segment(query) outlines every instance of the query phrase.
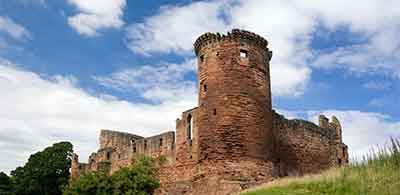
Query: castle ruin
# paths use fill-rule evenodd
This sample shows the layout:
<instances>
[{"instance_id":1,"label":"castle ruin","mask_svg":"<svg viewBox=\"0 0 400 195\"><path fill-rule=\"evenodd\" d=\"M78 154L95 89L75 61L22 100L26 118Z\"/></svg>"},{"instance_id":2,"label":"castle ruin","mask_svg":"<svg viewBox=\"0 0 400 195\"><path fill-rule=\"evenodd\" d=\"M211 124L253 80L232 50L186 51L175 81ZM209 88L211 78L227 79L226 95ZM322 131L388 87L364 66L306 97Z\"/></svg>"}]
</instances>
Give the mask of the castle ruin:
<instances>
[{"instance_id":1,"label":"castle ruin","mask_svg":"<svg viewBox=\"0 0 400 195\"><path fill-rule=\"evenodd\" d=\"M269 63L272 57L272 53L268 48L268 42L260 36L248 31L234 29L226 35L207 33L200 36L193 45L198 61L198 107L183 112L180 119L176 119L176 130L151 137L144 137L127 133L107 130L102 130L100 134L100 148L97 152L90 155L88 163L79 163L76 153L72 161L71 176L76 177L88 171L104 170L111 173L122 167L130 165L137 156L143 154L154 157L165 156L168 162L160 171L161 188L156 193L173 195L184 194L229 194L237 192L254 185L267 182L280 177L313 173L335 166L339 166L348 163L348 154L347 147L342 140L342 128L338 119L334 115L330 121L322 114L319 118L319 125L303 120L289 120L272 110L271 97L270 72Z\"/></svg>"}]
</instances>

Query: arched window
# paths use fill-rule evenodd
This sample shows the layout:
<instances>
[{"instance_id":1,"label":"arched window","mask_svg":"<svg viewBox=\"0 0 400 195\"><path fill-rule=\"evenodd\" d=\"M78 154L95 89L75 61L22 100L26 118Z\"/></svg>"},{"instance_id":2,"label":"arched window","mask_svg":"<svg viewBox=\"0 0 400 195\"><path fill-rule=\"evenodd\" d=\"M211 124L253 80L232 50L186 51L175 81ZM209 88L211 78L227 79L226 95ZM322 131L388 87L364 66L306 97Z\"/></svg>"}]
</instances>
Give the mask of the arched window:
<instances>
[{"instance_id":1,"label":"arched window","mask_svg":"<svg viewBox=\"0 0 400 195\"><path fill-rule=\"evenodd\" d=\"M191 114L189 114L187 118L187 138L188 140L192 140L193 138L193 120Z\"/></svg>"},{"instance_id":2,"label":"arched window","mask_svg":"<svg viewBox=\"0 0 400 195\"><path fill-rule=\"evenodd\" d=\"M106 155L106 159L109 160L110 160L111 156L111 152L107 152Z\"/></svg>"}]
</instances>

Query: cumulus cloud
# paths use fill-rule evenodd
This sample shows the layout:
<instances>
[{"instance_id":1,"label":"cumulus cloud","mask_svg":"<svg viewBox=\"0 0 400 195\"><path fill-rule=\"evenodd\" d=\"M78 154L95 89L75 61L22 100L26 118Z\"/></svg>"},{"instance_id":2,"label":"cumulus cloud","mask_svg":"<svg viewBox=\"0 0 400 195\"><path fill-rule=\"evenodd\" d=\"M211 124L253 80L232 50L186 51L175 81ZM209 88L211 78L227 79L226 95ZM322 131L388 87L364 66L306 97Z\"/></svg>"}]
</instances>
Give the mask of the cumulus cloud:
<instances>
[{"instance_id":1,"label":"cumulus cloud","mask_svg":"<svg viewBox=\"0 0 400 195\"><path fill-rule=\"evenodd\" d=\"M134 52L145 54L149 54L149 52L178 52L189 53L192 49L194 40L203 33L209 31L225 31L226 25L222 18L221 14L224 6L223 1L217 2L207 1L205 2L196 2L183 6L166 6L161 8L158 14L148 18L147 17L143 23L137 23L128 27L126 41L127 39L127 46Z\"/></svg>"},{"instance_id":2,"label":"cumulus cloud","mask_svg":"<svg viewBox=\"0 0 400 195\"><path fill-rule=\"evenodd\" d=\"M6 60L0 60L0 110L0 154L0 170L9 171L24 163L31 153L35 152L57 141L67 140L73 143L82 160L86 160L89 154L97 149L97 139L100 129L115 129L146 136L153 135L168 130L174 130L175 126L174 122L180 115L182 111L192 108L195 104L195 98L190 101L178 99L163 100L155 104L134 103L120 100L110 95L97 95L89 94L78 86L79 81L73 77L53 76L46 78L33 72L29 72Z\"/></svg>"},{"instance_id":3,"label":"cumulus cloud","mask_svg":"<svg viewBox=\"0 0 400 195\"><path fill-rule=\"evenodd\" d=\"M165 6L156 15L146 18L143 22L130 25L127 31L127 46L134 52L143 54L156 53L176 53L180 55L190 55L192 51L192 43L200 33L211 31L223 32L233 28L244 28L255 32L267 38L274 53L271 64L272 82L272 88L276 96L286 96L301 95L310 77L313 68L343 68L355 73L366 74L389 74L400 79L399 51L400 39L397 35L400 31L399 27L400 6L398 1L388 0L381 1L377 0L369 0L356 3L344 0L332 1L312 1L302 0L298 1L258 0L227 0L223 1L211 1L195 2L179 6ZM364 38L365 42L340 47L332 51L322 51L313 49L310 44L317 29L322 26L327 27L331 33L344 26L348 27L350 31Z\"/></svg>"},{"instance_id":4,"label":"cumulus cloud","mask_svg":"<svg viewBox=\"0 0 400 195\"><path fill-rule=\"evenodd\" d=\"M80 34L88 36L94 36L99 35L99 30L112 28L117 29L121 27L124 23L122 17L124 8L126 4L126 0L69 0L67 2L74 6L78 9L79 13L75 15L68 18L68 24L72 27Z\"/></svg>"},{"instance_id":5,"label":"cumulus cloud","mask_svg":"<svg viewBox=\"0 0 400 195\"><path fill-rule=\"evenodd\" d=\"M388 142L391 137L396 138L400 138L400 121L395 121L389 116L384 114L371 112L363 112L355 110L326 110L324 111L311 111L307 112L308 116L308 119L314 121L316 124L318 121L318 115L323 114L327 116L331 116L333 115L337 116L342 125L343 131L343 137L344 141L349 147L349 151L352 156L360 160L362 156L369 153L372 148L377 146L382 147L387 146Z\"/></svg>"},{"instance_id":6,"label":"cumulus cloud","mask_svg":"<svg viewBox=\"0 0 400 195\"><path fill-rule=\"evenodd\" d=\"M316 55L315 59L311 64L312 66L323 69L342 68L356 74L380 74L392 76L393 78L400 79L400 55L399 57L400 39L396 35L400 30L389 30L386 32L380 32L374 35L365 43L336 48L333 52L317 51L318 55Z\"/></svg>"},{"instance_id":7,"label":"cumulus cloud","mask_svg":"<svg viewBox=\"0 0 400 195\"><path fill-rule=\"evenodd\" d=\"M15 22L11 19L7 17L0 16L0 32L6 33L7 34L11 37L16 40L22 40L30 37L28 30L27 30L21 25Z\"/></svg>"},{"instance_id":8,"label":"cumulus cloud","mask_svg":"<svg viewBox=\"0 0 400 195\"><path fill-rule=\"evenodd\" d=\"M156 66L147 65L137 68L126 69L118 71L106 76L95 76L94 79L98 81L101 85L118 90L125 91L135 91L144 98L153 102L174 101L184 101L191 102L196 99L196 83L189 80L185 80L185 76L196 71L196 59L190 59L180 64L166 63Z\"/></svg>"}]
</instances>

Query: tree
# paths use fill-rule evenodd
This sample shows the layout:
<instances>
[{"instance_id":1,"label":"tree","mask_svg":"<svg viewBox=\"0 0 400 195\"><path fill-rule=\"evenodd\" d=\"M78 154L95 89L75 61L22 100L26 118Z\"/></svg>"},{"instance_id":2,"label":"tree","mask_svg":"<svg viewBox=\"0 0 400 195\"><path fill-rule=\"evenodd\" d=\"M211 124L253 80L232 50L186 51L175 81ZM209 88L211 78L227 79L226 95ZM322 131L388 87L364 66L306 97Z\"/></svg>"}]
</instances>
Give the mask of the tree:
<instances>
[{"instance_id":1,"label":"tree","mask_svg":"<svg viewBox=\"0 0 400 195\"><path fill-rule=\"evenodd\" d=\"M71 182L69 186L64 190L63 194L66 195L109 195L113 194L113 188L111 179L105 173L101 172L91 172L77 178Z\"/></svg>"},{"instance_id":2,"label":"tree","mask_svg":"<svg viewBox=\"0 0 400 195\"><path fill-rule=\"evenodd\" d=\"M146 156L142 156L133 166L122 168L116 172L112 175L112 179L114 188L114 194L123 195L142 195L153 194L154 190L158 188L160 184L157 176L157 160Z\"/></svg>"},{"instance_id":3,"label":"tree","mask_svg":"<svg viewBox=\"0 0 400 195\"><path fill-rule=\"evenodd\" d=\"M14 188L15 193L19 195L61 195L63 186L67 185L68 183L70 173L69 172L72 155L72 144L68 142L60 142L53 145L40 152L31 155L27 163L23 167L19 167L12 171L11 174L15 183Z\"/></svg>"},{"instance_id":4,"label":"tree","mask_svg":"<svg viewBox=\"0 0 400 195\"><path fill-rule=\"evenodd\" d=\"M11 195L12 193L12 183L10 177L6 174L2 172L0 172L0 195Z\"/></svg>"},{"instance_id":5,"label":"tree","mask_svg":"<svg viewBox=\"0 0 400 195\"><path fill-rule=\"evenodd\" d=\"M157 167L165 160L155 159L148 157L142 156L131 166L122 168L110 176L102 172L91 172L81 176L72 181L68 187L64 191L63 195L90 195L94 194L101 195L145 195L152 194L160 185L157 175L158 171Z\"/></svg>"}]
</instances>

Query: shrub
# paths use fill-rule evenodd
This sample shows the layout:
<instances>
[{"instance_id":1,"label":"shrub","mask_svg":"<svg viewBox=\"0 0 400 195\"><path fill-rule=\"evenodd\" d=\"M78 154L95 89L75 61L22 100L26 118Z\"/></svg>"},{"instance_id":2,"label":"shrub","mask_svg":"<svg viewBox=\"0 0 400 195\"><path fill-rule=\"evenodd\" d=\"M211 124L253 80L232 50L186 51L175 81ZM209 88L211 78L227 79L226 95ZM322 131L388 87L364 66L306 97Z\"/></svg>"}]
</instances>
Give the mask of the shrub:
<instances>
[{"instance_id":1,"label":"shrub","mask_svg":"<svg viewBox=\"0 0 400 195\"><path fill-rule=\"evenodd\" d=\"M158 172L158 167L163 160L157 159L153 159L142 155L133 165L122 168L110 176L102 172L91 172L81 176L72 181L68 187L64 191L63 195L90 195L94 194L99 195L144 195L151 194L160 186L159 181L157 176Z\"/></svg>"}]
</instances>

